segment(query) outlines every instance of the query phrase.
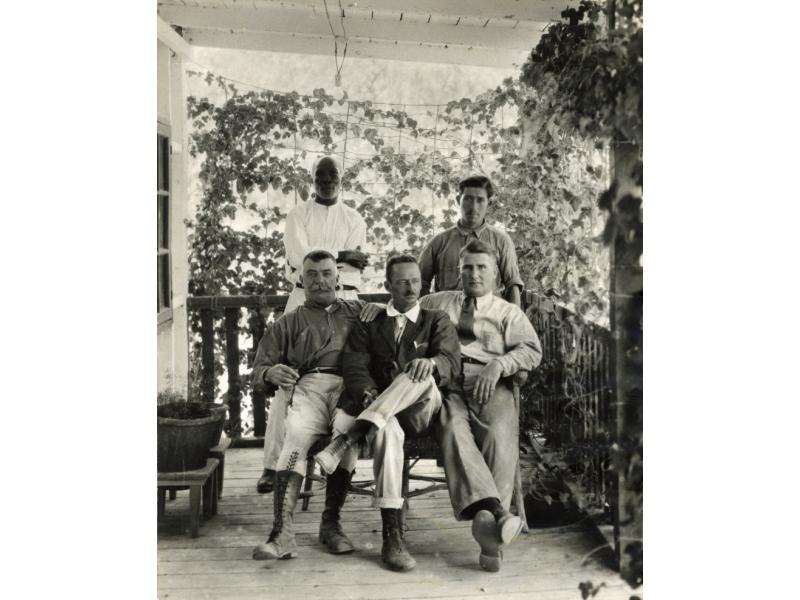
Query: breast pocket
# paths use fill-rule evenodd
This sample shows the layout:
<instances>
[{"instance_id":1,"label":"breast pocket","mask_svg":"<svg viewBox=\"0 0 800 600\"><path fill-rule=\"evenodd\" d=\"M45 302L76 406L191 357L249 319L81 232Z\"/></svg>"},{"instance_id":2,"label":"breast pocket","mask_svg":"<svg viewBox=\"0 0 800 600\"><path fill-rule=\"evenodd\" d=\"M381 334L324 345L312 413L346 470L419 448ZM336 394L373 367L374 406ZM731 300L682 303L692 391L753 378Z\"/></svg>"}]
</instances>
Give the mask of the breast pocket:
<instances>
[{"instance_id":1,"label":"breast pocket","mask_svg":"<svg viewBox=\"0 0 800 600\"><path fill-rule=\"evenodd\" d=\"M489 324L483 322L478 325L478 338L486 351L492 354L499 355L505 354L505 342L502 334Z\"/></svg>"}]
</instances>

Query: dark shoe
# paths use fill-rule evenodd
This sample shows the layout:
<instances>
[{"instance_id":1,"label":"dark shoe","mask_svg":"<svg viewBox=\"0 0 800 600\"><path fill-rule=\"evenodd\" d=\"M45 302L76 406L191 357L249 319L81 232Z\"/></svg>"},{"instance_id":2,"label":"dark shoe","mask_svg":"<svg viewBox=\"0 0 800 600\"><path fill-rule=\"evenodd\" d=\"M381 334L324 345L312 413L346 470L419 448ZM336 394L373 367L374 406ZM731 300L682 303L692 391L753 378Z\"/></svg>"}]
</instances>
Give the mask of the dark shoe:
<instances>
[{"instance_id":1,"label":"dark shoe","mask_svg":"<svg viewBox=\"0 0 800 600\"><path fill-rule=\"evenodd\" d=\"M293 471L281 471L276 473L275 497L274 502L274 518L273 527L267 542L254 548L252 555L254 560L279 559L285 559L292 558L297 548L294 532L293 516L303 478L300 474Z\"/></svg>"},{"instance_id":2,"label":"dark shoe","mask_svg":"<svg viewBox=\"0 0 800 600\"><path fill-rule=\"evenodd\" d=\"M403 539L404 535L402 529L400 511L399 509L381 509L381 514L383 522L383 542L381 554L383 562L392 570L397 571L408 571L412 569L416 566L416 561L405 548Z\"/></svg>"},{"instance_id":3,"label":"dark shoe","mask_svg":"<svg viewBox=\"0 0 800 600\"><path fill-rule=\"evenodd\" d=\"M327 547L332 554L342 554L354 551L353 545L343 532L340 521L340 511L346 499L348 489L352 474L343 469L337 468L332 475L327 476L325 506L319 531L319 542Z\"/></svg>"},{"instance_id":4,"label":"dark shoe","mask_svg":"<svg viewBox=\"0 0 800 600\"><path fill-rule=\"evenodd\" d=\"M275 471L270 469L264 469L262 474L257 483L257 493L269 493L273 492L274 488L274 483Z\"/></svg>"},{"instance_id":5,"label":"dark shoe","mask_svg":"<svg viewBox=\"0 0 800 600\"><path fill-rule=\"evenodd\" d=\"M480 566L485 570L491 572L496 572L500 570L503 557L501 547L502 541L499 535L497 523L492 513L486 510L482 510L477 513L473 519L472 528L472 534L474 538L478 543L481 549L479 560Z\"/></svg>"},{"instance_id":6,"label":"dark shoe","mask_svg":"<svg viewBox=\"0 0 800 600\"><path fill-rule=\"evenodd\" d=\"M335 472L344 454L350 447L350 443L346 435L339 435L334 438L326 447L315 455L315 460L325 474L331 474Z\"/></svg>"}]
</instances>

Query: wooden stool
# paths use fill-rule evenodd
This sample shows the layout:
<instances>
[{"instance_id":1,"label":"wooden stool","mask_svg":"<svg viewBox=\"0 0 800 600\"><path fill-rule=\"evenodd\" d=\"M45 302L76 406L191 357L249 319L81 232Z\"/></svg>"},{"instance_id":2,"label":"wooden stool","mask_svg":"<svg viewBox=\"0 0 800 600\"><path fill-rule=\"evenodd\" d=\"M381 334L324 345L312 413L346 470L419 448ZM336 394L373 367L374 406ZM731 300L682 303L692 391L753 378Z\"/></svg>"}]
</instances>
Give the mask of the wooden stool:
<instances>
[{"instance_id":1,"label":"wooden stool","mask_svg":"<svg viewBox=\"0 0 800 600\"><path fill-rule=\"evenodd\" d=\"M203 516L206 520L217 513L218 484L217 479L217 468L219 464L219 460L215 458L209 458L203 468L191 471L177 472L159 472L157 477L158 499L158 516L163 516L165 508L166 491L188 487L190 491L190 537L198 537L199 527L201 495L202 491Z\"/></svg>"},{"instance_id":2,"label":"wooden stool","mask_svg":"<svg viewBox=\"0 0 800 600\"><path fill-rule=\"evenodd\" d=\"M226 437L221 439L219 444L211 449L209 453L210 457L219 460L219 464L216 477L217 483L217 497L221 498L223 489L225 458L225 453L231 444L231 439Z\"/></svg>"}]
</instances>

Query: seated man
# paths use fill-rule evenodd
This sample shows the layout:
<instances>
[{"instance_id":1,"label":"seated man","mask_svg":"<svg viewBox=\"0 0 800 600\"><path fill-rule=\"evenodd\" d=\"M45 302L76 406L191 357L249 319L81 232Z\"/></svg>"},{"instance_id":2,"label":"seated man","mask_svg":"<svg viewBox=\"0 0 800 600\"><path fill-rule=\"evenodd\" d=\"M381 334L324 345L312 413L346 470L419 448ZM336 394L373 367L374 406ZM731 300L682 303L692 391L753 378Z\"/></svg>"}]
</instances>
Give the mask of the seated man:
<instances>
[{"instance_id":1,"label":"seated man","mask_svg":"<svg viewBox=\"0 0 800 600\"><path fill-rule=\"evenodd\" d=\"M417 564L404 546L401 513L404 500L402 495L403 451L404 437L425 435L436 420L442 401L439 389L456 389L460 366L459 343L456 331L447 314L438 310L421 309L418 300L421 284L421 275L416 259L407 255L392 256L387 262L385 286L392 296L389 305L372 322L355 324L347 340L342 361L345 389L339 406L352 415L358 415L357 420L346 436L336 437L327 448L316 455L316 460L327 473L335 469L341 456L365 437L372 444L375 487L373 506L380 509L383 523L382 559L391 570L408 571Z\"/></svg>"},{"instance_id":2,"label":"seated man","mask_svg":"<svg viewBox=\"0 0 800 600\"><path fill-rule=\"evenodd\" d=\"M479 563L486 571L499 571L502 559L502 545L512 542L523 526L521 519L509 513L519 452L518 433L518 417L511 388L511 377L519 371L532 369L539 364L542 354L540 342L529 320L519 307L493 295L497 259L491 246L474 239L461 250L459 259L463 291L444 291L423 297L420 302L423 308L444 310L456 326L460 342L463 371L463 395L449 395L442 408L436 435L443 452L444 467L454 514L458 520L473 519L472 534L481 547Z\"/></svg>"},{"instance_id":3,"label":"seated man","mask_svg":"<svg viewBox=\"0 0 800 600\"><path fill-rule=\"evenodd\" d=\"M268 541L253 550L253 559L291 558L296 548L293 523L293 515L305 471L307 452L314 442L332 432L348 431L354 419L336 407L343 388L341 373L341 352L350 329L356 321L364 303L358 300L337 300L335 291L338 275L334 256L326 251L311 251L303 261L302 283L306 298L305 304L279 318L260 341L253 367L253 379L269 386L282 388L288 392L288 408L285 421L286 431L277 465L274 499L274 522ZM339 468L327 478L325 507L318 538L334 554L353 551L353 546L341 529L339 516L357 459L356 449L346 453Z\"/></svg>"}]
</instances>

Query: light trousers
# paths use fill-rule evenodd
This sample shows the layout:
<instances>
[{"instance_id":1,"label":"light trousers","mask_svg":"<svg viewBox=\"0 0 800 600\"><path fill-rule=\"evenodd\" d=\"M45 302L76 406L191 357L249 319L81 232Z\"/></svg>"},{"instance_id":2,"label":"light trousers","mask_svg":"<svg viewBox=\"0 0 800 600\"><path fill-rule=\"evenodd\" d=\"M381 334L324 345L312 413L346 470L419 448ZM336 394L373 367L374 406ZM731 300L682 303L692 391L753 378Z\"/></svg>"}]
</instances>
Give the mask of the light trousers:
<instances>
[{"instance_id":1,"label":"light trousers","mask_svg":"<svg viewBox=\"0 0 800 600\"><path fill-rule=\"evenodd\" d=\"M405 436L416 437L428 434L430 426L434 423L442 404L442 397L432 376L421 382L413 382L405 373L401 373L367 408L358 415L357 420L369 422L377 428L370 433L367 438L372 450L375 485L373 500L373 508L401 509L404 501L402 494L402 477L405 458L404 453Z\"/></svg>"},{"instance_id":2,"label":"light trousers","mask_svg":"<svg viewBox=\"0 0 800 600\"><path fill-rule=\"evenodd\" d=\"M449 394L443 404L435 430L437 441L442 449L445 474L454 514L457 520L464 520L463 510L475 502L490 498L497 498L506 510L510 507L519 452L519 424L512 391L503 384L498 384L491 399L481 408L471 396L477 376L482 367L465 363L464 368L464 395Z\"/></svg>"},{"instance_id":3,"label":"light trousers","mask_svg":"<svg viewBox=\"0 0 800 600\"><path fill-rule=\"evenodd\" d=\"M277 471L291 470L305 477L306 472L306 460L310 447L318 440L329 435L337 436L346 433L352 426L356 419L337 407L338 400L343 388L342 378L336 375L315 373L310 373L303 376L294 387L290 404L286 412L284 441L276 466ZM358 456L358 447L347 450L339 466L351 472L354 470Z\"/></svg>"}]
</instances>

